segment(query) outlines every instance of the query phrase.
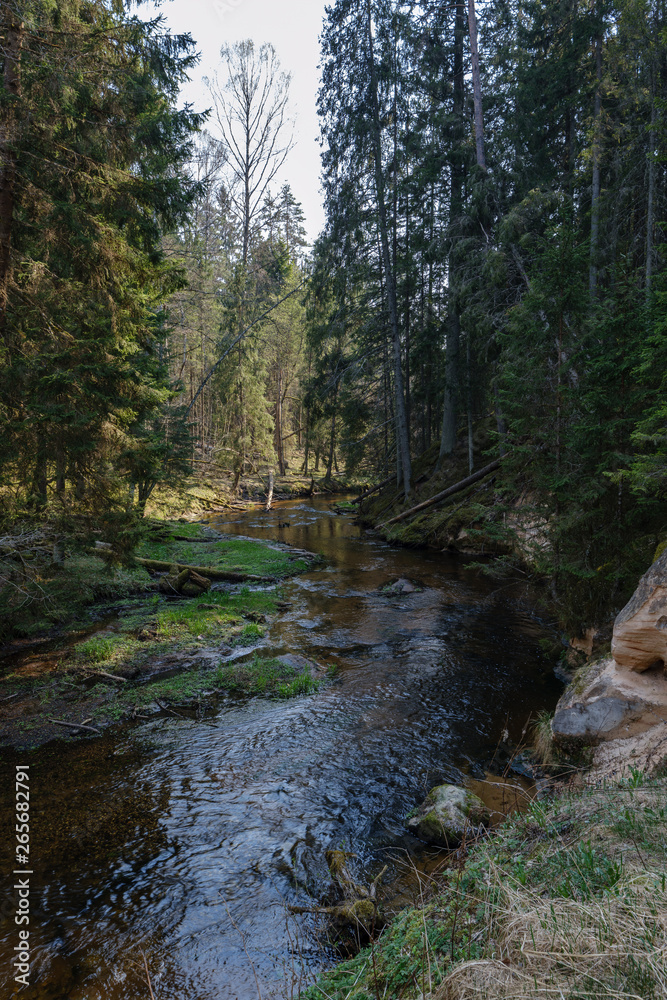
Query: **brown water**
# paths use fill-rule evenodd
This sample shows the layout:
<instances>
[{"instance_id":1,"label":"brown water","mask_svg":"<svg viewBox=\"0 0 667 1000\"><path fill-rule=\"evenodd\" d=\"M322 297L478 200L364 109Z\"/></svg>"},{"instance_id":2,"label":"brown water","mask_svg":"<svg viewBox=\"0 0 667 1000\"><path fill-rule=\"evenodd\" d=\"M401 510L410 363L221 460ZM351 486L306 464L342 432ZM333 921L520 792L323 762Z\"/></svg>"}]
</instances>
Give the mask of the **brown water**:
<instances>
[{"instance_id":1,"label":"brown water","mask_svg":"<svg viewBox=\"0 0 667 1000\"><path fill-rule=\"evenodd\" d=\"M224 1000L294 995L298 985L334 959L317 935L312 916L287 916L286 905L313 906L328 890L325 850L342 845L355 853L359 880L368 880L389 862L388 880L399 878L405 857L423 857L423 846L404 831L403 818L435 783L481 777L505 726L516 740L530 713L553 706L561 689L540 657L538 641L546 632L537 614L511 591L478 577L444 554L392 548L317 499L212 522L224 532L281 540L326 554L326 566L283 585L290 609L282 613L266 638L272 647L338 665L336 680L316 694L287 702L227 700L205 721L160 717L86 741L49 747L18 758L6 753L2 769L0 863L10 899L0 910L0 967L5 973L16 940L10 836L13 763L31 764L34 875L31 882L32 986L16 993L8 974L0 983L0 999L134 1000L149 996L141 951L146 955L157 1000ZM400 597L382 597L377 588L400 577L420 582L424 591Z\"/></svg>"}]
</instances>

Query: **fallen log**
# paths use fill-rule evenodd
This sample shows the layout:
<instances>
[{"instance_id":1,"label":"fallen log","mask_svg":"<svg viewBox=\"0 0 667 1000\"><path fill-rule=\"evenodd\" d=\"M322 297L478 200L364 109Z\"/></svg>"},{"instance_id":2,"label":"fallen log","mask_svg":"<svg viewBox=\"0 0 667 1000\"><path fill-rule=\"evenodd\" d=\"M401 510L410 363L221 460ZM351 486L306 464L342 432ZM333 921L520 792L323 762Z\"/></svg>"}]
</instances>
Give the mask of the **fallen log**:
<instances>
[{"instance_id":1,"label":"fallen log","mask_svg":"<svg viewBox=\"0 0 667 1000\"><path fill-rule=\"evenodd\" d=\"M53 724L72 729L91 731L98 735L102 735L100 731L94 727L83 723L78 724L55 719L50 718L49 721Z\"/></svg>"},{"instance_id":2,"label":"fallen log","mask_svg":"<svg viewBox=\"0 0 667 1000\"><path fill-rule=\"evenodd\" d=\"M326 916L331 924L340 929L345 929L354 933L361 929L370 935L384 923L377 899L378 888L387 870L386 865L368 887L359 885L350 874L347 864L349 853L341 850L331 850L326 852L327 862L332 879L343 897L338 903L328 906L316 906L310 907L288 906L289 912L297 914L309 913Z\"/></svg>"},{"instance_id":3,"label":"fallen log","mask_svg":"<svg viewBox=\"0 0 667 1000\"><path fill-rule=\"evenodd\" d=\"M122 683L127 683L127 678L119 675L114 675L101 669L87 668L83 668L86 675L93 676L98 676L110 679Z\"/></svg>"},{"instance_id":4,"label":"fallen log","mask_svg":"<svg viewBox=\"0 0 667 1000\"><path fill-rule=\"evenodd\" d=\"M265 582L270 581L274 578L221 570L211 567L192 566L157 560L146 559L137 557L135 561L147 569L156 572L169 572L177 565L179 574L186 571L197 574L202 577L230 582Z\"/></svg>"},{"instance_id":5,"label":"fallen log","mask_svg":"<svg viewBox=\"0 0 667 1000\"><path fill-rule=\"evenodd\" d=\"M501 459L499 458L490 463L479 471L410 509L405 511L381 524L377 525L376 530L390 526L424 510L474 484L500 467Z\"/></svg>"},{"instance_id":6,"label":"fallen log","mask_svg":"<svg viewBox=\"0 0 667 1000\"><path fill-rule=\"evenodd\" d=\"M350 502L355 504L360 502L369 496L385 487L395 480L396 476L394 474L379 484L366 491L359 496L350 501Z\"/></svg>"}]
</instances>

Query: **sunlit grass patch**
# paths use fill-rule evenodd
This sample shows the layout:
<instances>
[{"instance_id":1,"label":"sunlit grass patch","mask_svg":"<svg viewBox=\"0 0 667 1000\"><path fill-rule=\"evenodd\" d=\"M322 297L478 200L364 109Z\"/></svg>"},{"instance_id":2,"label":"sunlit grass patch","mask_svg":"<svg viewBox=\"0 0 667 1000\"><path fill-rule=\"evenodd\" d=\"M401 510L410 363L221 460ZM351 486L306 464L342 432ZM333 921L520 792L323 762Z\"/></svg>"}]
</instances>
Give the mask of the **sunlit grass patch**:
<instances>
[{"instance_id":1,"label":"sunlit grass patch","mask_svg":"<svg viewBox=\"0 0 667 1000\"><path fill-rule=\"evenodd\" d=\"M252 695L270 695L281 698L288 698L311 693L318 688L318 683L311 675L309 671L303 672L279 659L255 656L251 661L222 665L217 671L215 677L216 685L221 688L233 692Z\"/></svg>"},{"instance_id":2,"label":"sunlit grass patch","mask_svg":"<svg viewBox=\"0 0 667 1000\"><path fill-rule=\"evenodd\" d=\"M279 578L303 571L306 566L305 561L291 561L289 553L274 549L261 542L244 539L219 539L199 525L164 522L154 527L153 533L138 546L136 554L140 557L176 564L202 567L254 576Z\"/></svg>"},{"instance_id":3,"label":"sunlit grass patch","mask_svg":"<svg viewBox=\"0 0 667 1000\"><path fill-rule=\"evenodd\" d=\"M111 637L105 636L94 636L89 639L77 645L76 650L77 658L83 660L93 663L101 663L110 659L114 652L117 644Z\"/></svg>"},{"instance_id":4,"label":"sunlit grass patch","mask_svg":"<svg viewBox=\"0 0 667 1000\"><path fill-rule=\"evenodd\" d=\"M269 614L275 611L278 595L276 591L252 591L243 587L239 592L213 591L192 600L173 602L159 610L155 617L157 634L161 638L174 638L180 636L196 636L213 637L230 631L233 627L242 625L244 616ZM256 623L248 623L241 629L245 638L260 638L264 633Z\"/></svg>"}]
</instances>

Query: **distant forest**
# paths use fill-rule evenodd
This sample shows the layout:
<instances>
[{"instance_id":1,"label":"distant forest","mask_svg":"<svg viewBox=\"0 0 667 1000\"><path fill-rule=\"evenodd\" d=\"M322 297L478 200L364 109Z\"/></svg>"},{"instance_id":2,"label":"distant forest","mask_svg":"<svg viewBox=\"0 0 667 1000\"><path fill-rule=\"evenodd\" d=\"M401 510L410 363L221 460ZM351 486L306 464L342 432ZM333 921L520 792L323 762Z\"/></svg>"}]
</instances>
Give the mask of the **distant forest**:
<instances>
[{"instance_id":1,"label":"distant forest","mask_svg":"<svg viewBox=\"0 0 667 1000\"><path fill-rule=\"evenodd\" d=\"M337 0L328 7L321 37L322 76L319 94L326 227L312 248L307 245L299 193L281 180L293 139L289 81L271 44L223 46L207 109L180 108L178 90L197 62L193 39L168 34L160 18L144 22L119 0L4 0L1 10L0 171L0 482L6 523L29 517L141 516L156 485L219 467L238 489L245 474L271 470L332 478L359 473L371 481L394 477L409 506L414 466L458 478L500 456L497 507L521 497L525 518L549 532L542 570L557 580L598 584L609 600L648 559L665 532L667 427L665 303L667 19L659 0L547 0L429 3Z\"/></svg>"}]
</instances>

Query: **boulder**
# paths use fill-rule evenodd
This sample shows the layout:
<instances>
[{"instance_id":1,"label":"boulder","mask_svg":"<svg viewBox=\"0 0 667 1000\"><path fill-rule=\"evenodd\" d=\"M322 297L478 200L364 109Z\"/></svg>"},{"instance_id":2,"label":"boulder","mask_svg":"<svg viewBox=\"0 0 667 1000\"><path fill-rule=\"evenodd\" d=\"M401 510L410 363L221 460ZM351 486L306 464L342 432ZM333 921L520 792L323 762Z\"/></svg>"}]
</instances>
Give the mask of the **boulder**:
<instances>
[{"instance_id":1,"label":"boulder","mask_svg":"<svg viewBox=\"0 0 667 1000\"><path fill-rule=\"evenodd\" d=\"M552 734L559 743L572 739L588 744L594 744L602 740L617 739L636 735L667 719L667 679L662 671L651 671L640 674L627 667L619 666L613 659L603 659L585 669L560 699L552 723Z\"/></svg>"},{"instance_id":2,"label":"boulder","mask_svg":"<svg viewBox=\"0 0 667 1000\"><path fill-rule=\"evenodd\" d=\"M405 578L400 578L392 583L384 585L380 588L383 595L388 596L397 596L410 594L420 592L424 589L422 586Z\"/></svg>"},{"instance_id":3,"label":"boulder","mask_svg":"<svg viewBox=\"0 0 667 1000\"><path fill-rule=\"evenodd\" d=\"M612 657L589 664L579 671L559 702L552 724L552 733L557 743L572 740L594 745L598 742L633 738L667 721L667 675L664 668L667 658L667 552L658 558L642 578L632 598L616 618L611 645Z\"/></svg>"},{"instance_id":4,"label":"boulder","mask_svg":"<svg viewBox=\"0 0 667 1000\"><path fill-rule=\"evenodd\" d=\"M667 661L667 550L653 564L642 578L632 598L617 617L614 626L611 650L617 664L637 672L642 672L656 666L664 668Z\"/></svg>"},{"instance_id":5,"label":"boulder","mask_svg":"<svg viewBox=\"0 0 667 1000\"><path fill-rule=\"evenodd\" d=\"M449 848L458 846L464 838L478 834L482 828L490 823L491 817L490 812L480 798L468 790L454 785L445 784L433 788L419 807L415 815L407 820L407 826L416 836L425 841Z\"/></svg>"}]
</instances>

